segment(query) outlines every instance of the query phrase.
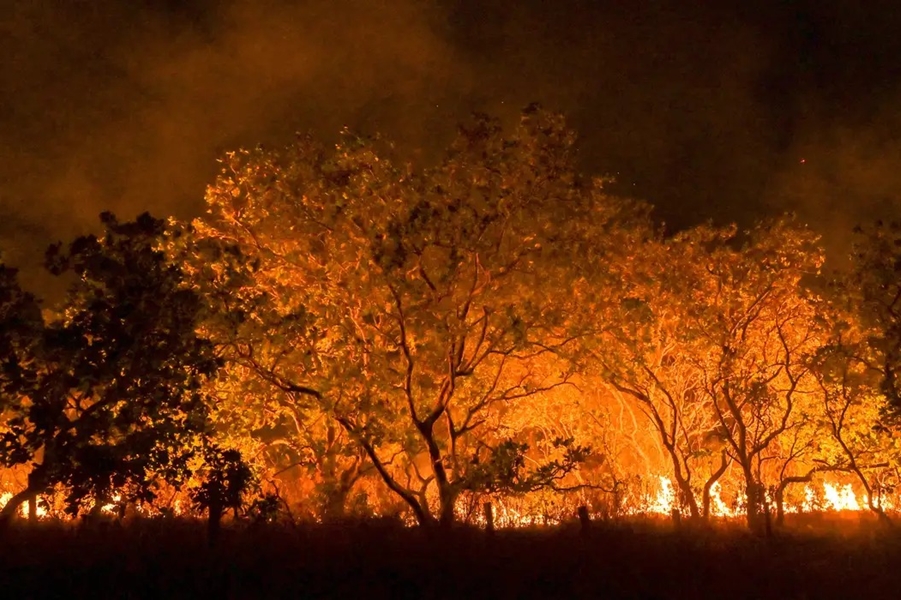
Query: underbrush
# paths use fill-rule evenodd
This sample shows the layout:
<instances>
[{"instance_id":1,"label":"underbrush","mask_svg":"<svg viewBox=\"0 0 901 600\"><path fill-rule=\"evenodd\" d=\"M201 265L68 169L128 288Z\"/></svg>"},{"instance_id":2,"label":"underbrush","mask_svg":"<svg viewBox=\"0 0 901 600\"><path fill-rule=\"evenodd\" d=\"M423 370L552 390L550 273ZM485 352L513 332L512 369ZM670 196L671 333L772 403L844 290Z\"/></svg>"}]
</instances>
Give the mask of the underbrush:
<instances>
[{"instance_id":1,"label":"underbrush","mask_svg":"<svg viewBox=\"0 0 901 600\"><path fill-rule=\"evenodd\" d=\"M751 535L735 523L703 528L674 528L670 522L641 520L593 523L587 536L574 524L551 529L502 530L492 534L465 528L442 533L400 527L389 522L357 522L340 525L230 525L213 546L208 543L203 522L165 519L81 526L59 523L17 524L0 538L0 595L4 598L251 598L274 597L315 598L618 598L664 599L713 598L741 599L898 598L901 590L901 533L854 519L820 520L818 529L798 518L769 538Z\"/></svg>"}]
</instances>

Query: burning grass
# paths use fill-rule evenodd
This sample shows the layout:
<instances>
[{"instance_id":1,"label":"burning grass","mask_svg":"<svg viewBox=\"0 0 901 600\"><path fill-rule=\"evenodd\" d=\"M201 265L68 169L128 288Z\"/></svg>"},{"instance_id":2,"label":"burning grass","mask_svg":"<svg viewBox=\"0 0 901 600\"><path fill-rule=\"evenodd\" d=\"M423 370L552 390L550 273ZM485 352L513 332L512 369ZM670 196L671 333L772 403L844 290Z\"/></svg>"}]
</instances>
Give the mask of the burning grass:
<instances>
[{"instance_id":1,"label":"burning grass","mask_svg":"<svg viewBox=\"0 0 901 600\"><path fill-rule=\"evenodd\" d=\"M896 598L901 585L901 532L876 527L872 520L857 513L790 516L787 528L769 539L754 536L728 522L706 529L676 529L669 521L642 517L594 523L589 535L582 535L574 522L551 528L503 530L491 535L469 527L438 535L387 521L361 521L339 525L233 525L225 529L218 545L208 546L202 523L181 519L140 519L125 525L113 523L90 527L54 522L12 528L0 545L0 579L5 597L88 597L177 598L200 597L245 598L275 597L332 598L752 598Z\"/></svg>"}]
</instances>

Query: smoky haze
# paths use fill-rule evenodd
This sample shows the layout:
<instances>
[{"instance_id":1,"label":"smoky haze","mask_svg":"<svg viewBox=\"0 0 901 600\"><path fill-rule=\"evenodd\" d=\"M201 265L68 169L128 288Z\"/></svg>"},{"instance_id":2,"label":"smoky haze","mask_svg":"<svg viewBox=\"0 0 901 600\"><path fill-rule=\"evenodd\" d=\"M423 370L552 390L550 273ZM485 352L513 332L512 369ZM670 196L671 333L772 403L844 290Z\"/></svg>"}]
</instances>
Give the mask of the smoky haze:
<instances>
[{"instance_id":1,"label":"smoky haze","mask_svg":"<svg viewBox=\"0 0 901 600\"><path fill-rule=\"evenodd\" d=\"M18 2L0 18L0 38L8 40L0 64L0 239L6 260L23 268L26 285L41 288L40 257L45 244L96 229L98 212L109 209L126 218L143 211L186 218L201 213L204 188L217 173L216 156L238 146L282 143L296 131L310 131L328 141L344 126L366 133L380 132L397 142L400 153L414 157L434 157L471 111L483 111L508 119L533 100L565 112L580 135L582 170L589 174L615 174L613 191L651 201L659 218L675 229L706 220L747 222L766 214L794 209L825 234L830 246L841 250L855 222L897 212L901 121L898 114L901 18L889 3L872 2L864 9L849 3L758 3L753 10L721 3L719 8L687 8L685 3L659 3L640 9L618 1L427 1L414 0L204 1L96 0L92 2Z\"/></svg>"}]
</instances>

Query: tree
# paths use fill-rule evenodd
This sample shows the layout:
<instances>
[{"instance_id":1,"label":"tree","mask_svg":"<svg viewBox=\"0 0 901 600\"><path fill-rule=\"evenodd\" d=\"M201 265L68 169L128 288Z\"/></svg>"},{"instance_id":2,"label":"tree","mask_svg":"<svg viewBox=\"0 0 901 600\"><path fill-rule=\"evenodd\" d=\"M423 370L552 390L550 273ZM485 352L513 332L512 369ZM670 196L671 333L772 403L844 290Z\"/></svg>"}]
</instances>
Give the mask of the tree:
<instances>
[{"instance_id":1,"label":"tree","mask_svg":"<svg viewBox=\"0 0 901 600\"><path fill-rule=\"evenodd\" d=\"M823 312L829 335L818 355L816 374L822 403L822 416L831 439L824 460L838 470L851 472L865 490L868 507L883 521L888 521L882 502L884 495L898 484L896 470L899 455L898 440L893 431L897 428L901 405L899 398L898 373L901 362L901 245L901 227L894 223L886 225L880 222L870 227L857 229L858 236L849 268L830 281L828 302L824 302Z\"/></svg>"},{"instance_id":2,"label":"tree","mask_svg":"<svg viewBox=\"0 0 901 600\"><path fill-rule=\"evenodd\" d=\"M804 278L817 275L823 259L813 234L787 220L761 223L749 232L742 248L735 249L729 236L710 241L708 259L697 265L694 291L685 312L686 328L706 349L693 359L703 379L701 388L719 424L730 455L742 471L745 489L745 509L748 526L757 530L769 515L766 477L777 476L773 489L784 489L783 482L796 475L788 466L797 462L799 449L810 449L812 437L807 435L815 386L810 363L824 337L816 318L815 306L805 291Z\"/></svg>"},{"instance_id":3,"label":"tree","mask_svg":"<svg viewBox=\"0 0 901 600\"><path fill-rule=\"evenodd\" d=\"M517 485L552 485L584 457L585 448L565 447L560 460L528 470L499 468L524 446L496 435L506 407L522 399L568 384L572 366L561 355L576 336L567 319L574 283L573 252L586 246L580 237L588 223L616 213L598 186L580 184L572 171L572 136L558 116L530 108L512 137L504 137L496 122L483 118L463 129L440 166L419 171L397 165L376 150L379 144L348 137L332 153L305 137L281 151L244 151L227 154L222 174L207 194L210 216L194 224L202 244L216 246L220 261L197 260L198 281L215 282L230 300L234 335L227 342L230 357L285 393L282 397L291 410L324 412L360 447L386 486L407 505L419 523L451 523L458 494L476 484L490 486L485 473L513 473ZM553 369L533 368L538 357L557 363Z\"/></svg>"},{"instance_id":4,"label":"tree","mask_svg":"<svg viewBox=\"0 0 901 600\"><path fill-rule=\"evenodd\" d=\"M7 428L0 440L0 457L6 466L23 465L29 470L28 484L6 504L1 516L7 522L22 503L57 486L66 490L68 510L76 514L92 501L96 510L117 493L125 500L152 501L154 478L175 482L184 480L198 437L209 433L204 385L216 374L219 365L211 344L195 335L195 328L205 306L199 296L185 286L179 262L167 260L161 248L166 231L164 222L143 214L133 222L120 223L112 214L100 215L105 231L102 237L88 236L78 238L65 249L59 244L48 249L47 266L54 275L67 275L72 281L67 299L59 313L41 330L39 340L30 349L33 376L14 380L6 397Z\"/></svg>"},{"instance_id":5,"label":"tree","mask_svg":"<svg viewBox=\"0 0 901 600\"><path fill-rule=\"evenodd\" d=\"M847 298L849 310L856 316L866 341L868 356L860 356L869 368L878 374L880 391L888 399L889 416L901 416L901 384L898 376L901 371L901 224L877 222L873 227L857 229L860 237L854 251L850 273L839 285Z\"/></svg>"},{"instance_id":6,"label":"tree","mask_svg":"<svg viewBox=\"0 0 901 600\"><path fill-rule=\"evenodd\" d=\"M237 512L243 503L243 496L255 482L253 473L239 451L232 449L223 449L216 444L208 442L202 445L203 465L200 475L203 481L191 491L192 500L197 507L208 513L208 539L212 544L218 539L223 513L230 508Z\"/></svg>"},{"instance_id":7,"label":"tree","mask_svg":"<svg viewBox=\"0 0 901 600\"><path fill-rule=\"evenodd\" d=\"M895 486L886 485L886 479L894 479L891 466L897 463L897 443L886 430L883 419L889 409L884 396L879 393L879 379L862 358L868 355L867 349L848 322L836 321L833 335L818 353L814 373L817 379L822 407L820 417L829 436L822 446L819 459L825 470L843 471L852 473L864 490L868 508L884 522L889 521L882 502L885 493Z\"/></svg>"},{"instance_id":8,"label":"tree","mask_svg":"<svg viewBox=\"0 0 901 600\"><path fill-rule=\"evenodd\" d=\"M0 371L0 434L5 435L10 431L6 425L14 413L14 408L20 400L23 393L33 385L36 374L36 348L39 343L44 325L38 301L33 295L23 291L19 286L16 270L0 264L0 356L3 362ZM33 501L29 507L29 513L32 518L36 516L36 507Z\"/></svg>"},{"instance_id":9,"label":"tree","mask_svg":"<svg viewBox=\"0 0 901 600\"><path fill-rule=\"evenodd\" d=\"M715 244L728 233L701 227L666 240L654 238L647 240L642 247L641 259L633 261L613 294L621 301L609 304L601 320L610 326L599 331L591 346L596 369L612 394L624 402L633 402L650 423L667 458L678 493L678 502L693 520L708 519L711 508L711 490L731 462L725 451L719 423L707 397L702 391L703 375L697 368L699 359L707 350L704 342L691 327L689 313L695 299L698 265L708 261L710 244Z\"/></svg>"}]
</instances>

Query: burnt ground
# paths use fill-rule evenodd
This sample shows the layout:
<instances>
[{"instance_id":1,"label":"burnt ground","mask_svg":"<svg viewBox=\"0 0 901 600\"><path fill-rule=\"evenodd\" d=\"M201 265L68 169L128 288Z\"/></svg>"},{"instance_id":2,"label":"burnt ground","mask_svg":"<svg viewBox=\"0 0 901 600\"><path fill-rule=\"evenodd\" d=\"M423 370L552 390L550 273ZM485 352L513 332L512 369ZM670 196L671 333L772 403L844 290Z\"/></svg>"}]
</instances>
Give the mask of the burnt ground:
<instances>
[{"instance_id":1,"label":"burnt ground","mask_svg":"<svg viewBox=\"0 0 901 600\"><path fill-rule=\"evenodd\" d=\"M733 524L702 530L675 529L668 523L636 522L594 523L587 538L574 526L537 530L508 530L489 535L481 531L462 529L440 535L378 523L357 523L340 526L246 525L227 527L216 545L209 546L201 523L175 520L152 520L88 527L48 523L15 526L0 538L0 597L18 600L49 597L72 598L482 598L742 599L901 598L901 530L885 529L855 518L849 521L794 522L793 527L768 538L752 536Z\"/></svg>"}]
</instances>

